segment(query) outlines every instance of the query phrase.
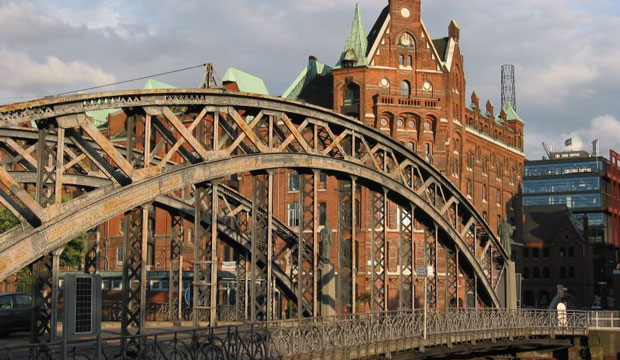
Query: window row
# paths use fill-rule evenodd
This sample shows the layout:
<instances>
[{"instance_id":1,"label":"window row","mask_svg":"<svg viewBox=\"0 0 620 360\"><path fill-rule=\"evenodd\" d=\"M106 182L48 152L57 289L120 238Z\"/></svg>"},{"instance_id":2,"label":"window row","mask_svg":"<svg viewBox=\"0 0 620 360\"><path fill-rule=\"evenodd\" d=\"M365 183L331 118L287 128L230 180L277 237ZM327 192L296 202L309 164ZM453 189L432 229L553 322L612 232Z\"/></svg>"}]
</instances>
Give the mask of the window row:
<instances>
[{"instance_id":1,"label":"window row","mask_svg":"<svg viewBox=\"0 0 620 360\"><path fill-rule=\"evenodd\" d=\"M601 193L596 193L594 194L570 194L560 195L538 196L525 196L523 202L524 206L537 205L565 205L569 208L599 208L601 205Z\"/></svg>"},{"instance_id":2,"label":"window row","mask_svg":"<svg viewBox=\"0 0 620 360\"><path fill-rule=\"evenodd\" d=\"M530 268L524 267L522 271L522 275L523 279L551 279L551 271L549 267L544 267L542 270L542 275L540 268L536 267L532 269L530 274ZM576 272L574 267L561 267L559 275L560 279L576 279Z\"/></svg>"},{"instance_id":3,"label":"window row","mask_svg":"<svg viewBox=\"0 0 620 360\"><path fill-rule=\"evenodd\" d=\"M598 161L591 161L589 162L570 162L558 164L551 164L529 165L525 167L525 176L538 176L559 175L568 174L587 173L600 172L602 169L602 163Z\"/></svg>"},{"instance_id":4,"label":"window row","mask_svg":"<svg viewBox=\"0 0 620 360\"><path fill-rule=\"evenodd\" d=\"M298 192L300 189L300 175L296 172L292 172L288 174L288 192ZM319 190L323 190L327 188L327 173L321 172L319 176Z\"/></svg>"},{"instance_id":5,"label":"window row","mask_svg":"<svg viewBox=\"0 0 620 360\"><path fill-rule=\"evenodd\" d=\"M292 228L299 227L301 224L301 214L300 203L296 201L288 204L288 226ZM325 202L319 202L319 226L326 226L327 214L327 208Z\"/></svg>"},{"instance_id":6,"label":"window row","mask_svg":"<svg viewBox=\"0 0 620 360\"><path fill-rule=\"evenodd\" d=\"M541 252L539 248L533 248L523 247L523 258L530 258L530 256L533 258L541 258ZM558 254L560 258L567 258L565 257L574 258L575 256L575 248L571 246L567 248L563 247L559 247ZM550 258L550 250L547 246L542 249L542 258Z\"/></svg>"},{"instance_id":7,"label":"window row","mask_svg":"<svg viewBox=\"0 0 620 360\"><path fill-rule=\"evenodd\" d=\"M534 180L524 180L523 184L524 188L524 193L543 193L566 192L581 191L600 190L600 177L585 177L583 178L568 178L556 179Z\"/></svg>"}]
</instances>

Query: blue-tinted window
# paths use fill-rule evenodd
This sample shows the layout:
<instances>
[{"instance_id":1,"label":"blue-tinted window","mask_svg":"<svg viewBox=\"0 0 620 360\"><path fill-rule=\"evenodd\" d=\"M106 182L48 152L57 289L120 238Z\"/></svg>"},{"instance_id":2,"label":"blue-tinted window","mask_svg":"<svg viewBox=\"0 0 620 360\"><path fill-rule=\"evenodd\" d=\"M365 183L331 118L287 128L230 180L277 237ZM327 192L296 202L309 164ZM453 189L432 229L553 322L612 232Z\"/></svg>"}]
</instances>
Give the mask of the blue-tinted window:
<instances>
[{"instance_id":1,"label":"blue-tinted window","mask_svg":"<svg viewBox=\"0 0 620 360\"><path fill-rule=\"evenodd\" d=\"M557 179L535 180L525 180L523 183L524 189L524 193L545 193L562 192L583 191L600 190L600 177L586 177L584 178L565 178Z\"/></svg>"},{"instance_id":2,"label":"blue-tinted window","mask_svg":"<svg viewBox=\"0 0 620 360\"><path fill-rule=\"evenodd\" d=\"M601 206L601 197L600 192L596 194L573 194L561 195L539 196L525 196L523 203L525 206L536 205L567 205L568 208L597 208Z\"/></svg>"},{"instance_id":3,"label":"blue-tinted window","mask_svg":"<svg viewBox=\"0 0 620 360\"><path fill-rule=\"evenodd\" d=\"M595 161L589 162L573 162L553 164L527 165L525 169L525 176L540 176L557 175L600 172L602 169L602 163Z\"/></svg>"}]
</instances>

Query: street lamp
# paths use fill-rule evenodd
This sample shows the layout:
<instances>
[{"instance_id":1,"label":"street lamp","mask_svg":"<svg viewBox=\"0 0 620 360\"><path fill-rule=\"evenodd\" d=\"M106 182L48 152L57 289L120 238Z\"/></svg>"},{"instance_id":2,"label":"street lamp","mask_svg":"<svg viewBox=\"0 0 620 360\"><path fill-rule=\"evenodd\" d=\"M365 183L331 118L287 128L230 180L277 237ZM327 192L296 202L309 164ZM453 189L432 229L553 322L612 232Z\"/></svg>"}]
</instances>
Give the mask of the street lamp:
<instances>
[{"instance_id":1,"label":"street lamp","mask_svg":"<svg viewBox=\"0 0 620 360\"><path fill-rule=\"evenodd\" d=\"M429 278L434 276L434 266L423 266L425 267L420 267L415 270L418 276L424 276L424 302L423 323L423 339L427 339L427 320L428 302L427 283Z\"/></svg>"}]
</instances>

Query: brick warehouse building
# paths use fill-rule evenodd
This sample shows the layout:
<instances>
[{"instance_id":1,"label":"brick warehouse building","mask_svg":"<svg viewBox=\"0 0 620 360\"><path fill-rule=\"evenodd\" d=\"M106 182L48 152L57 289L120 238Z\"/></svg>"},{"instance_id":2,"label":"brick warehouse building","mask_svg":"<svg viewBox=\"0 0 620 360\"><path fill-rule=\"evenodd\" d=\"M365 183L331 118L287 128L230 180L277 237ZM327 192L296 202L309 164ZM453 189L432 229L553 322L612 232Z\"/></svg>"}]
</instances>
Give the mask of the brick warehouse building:
<instances>
[{"instance_id":1,"label":"brick warehouse building","mask_svg":"<svg viewBox=\"0 0 620 360\"><path fill-rule=\"evenodd\" d=\"M311 57L307 66L282 97L313 103L351 116L399 140L433 164L468 197L494 230L505 216L513 222L518 218L515 199L520 186L524 160L523 147L523 122L509 103L496 110L489 100L482 108L475 92L468 100L465 94L466 84L463 61L459 46L460 30L454 20L450 23L447 37L433 40L420 17L421 0L390 0L367 37L363 26L359 6L355 11L354 20L339 63L333 69ZM300 193L305 175L279 170L274 178L274 216L297 232L303 215ZM358 299L370 290L370 193L364 186L357 193L357 254ZM343 183L330 174L320 173L318 177L319 229L328 222L333 234L332 262L338 272L338 192ZM161 209L154 214L149 244L149 260L152 270L168 270L171 216ZM388 203L388 275L389 309L396 308L398 301L398 278L397 257L399 233L398 208ZM117 218L102 226L103 249L106 253L106 270L120 270L122 266L122 218ZM241 174L227 183L249 198L253 191L251 177ZM124 113L110 117L109 131L122 142L122 129L115 128L114 122L124 122ZM193 251L190 230L185 251L185 268L190 270ZM234 253L223 246L220 261L234 261ZM442 259L435 269L439 277L445 276L446 264ZM474 306L464 293L459 295L459 306ZM224 83L229 90L245 88L231 81ZM418 246L416 258L423 259L422 247ZM417 287L416 297L421 298L421 287ZM415 229L422 242L422 229ZM283 270L290 268L289 264L281 263ZM440 297L437 305L444 306L444 300Z\"/></svg>"}]
</instances>

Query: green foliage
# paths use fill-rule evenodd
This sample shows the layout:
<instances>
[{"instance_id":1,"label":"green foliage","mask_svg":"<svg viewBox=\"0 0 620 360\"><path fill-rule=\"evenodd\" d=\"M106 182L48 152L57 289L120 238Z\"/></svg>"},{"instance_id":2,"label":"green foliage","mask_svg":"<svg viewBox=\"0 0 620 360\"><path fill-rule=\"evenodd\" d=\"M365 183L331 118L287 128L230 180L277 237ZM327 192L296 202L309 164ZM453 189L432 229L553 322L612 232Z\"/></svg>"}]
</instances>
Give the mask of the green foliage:
<instances>
[{"instance_id":1,"label":"green foliage","mask_svg":"<svg viewBox=\"0 0 620 360\"><path fill-rule=\"evenodd\" d=\"M366 303L370 303L371 298L371 294L368 292L363 292L365 293L361 293L358 298L358 302L362 304Z\"/></svg>"},{"instance_id":2,"label":"green foliage","mask_svg":"<svg viewBox=\"0 0 620 360\"><path fill-rule=\"evenodd\" d=\"M64 250L60 258L60 266L77 268L81 263L86 245L86 234L84 233L78 236L71 241L66 245Z\"/></svg>"},{"instance_id":3,"label":"green foliage","mask_svg":"<svg viewBox=\"0 0 620 360\"><path fill-rule=\"evenodd\" d=\"M18 224L19 224L19 222L18 218L13 215L8 209L4 208L0 210L0 233L6 232Z\"/></svg>"},{"instance_id":4,"label":"green foliage","mask_svg":"<svg viewBox=\"0 0 620 360\"><path fill-rule=\"evenodd\" d=\"M23 282L30 283L32 280L32 274L28 266L23 268L17 273L16 278L16 280L19 282Z\"/></svg>"}]
</instances>

